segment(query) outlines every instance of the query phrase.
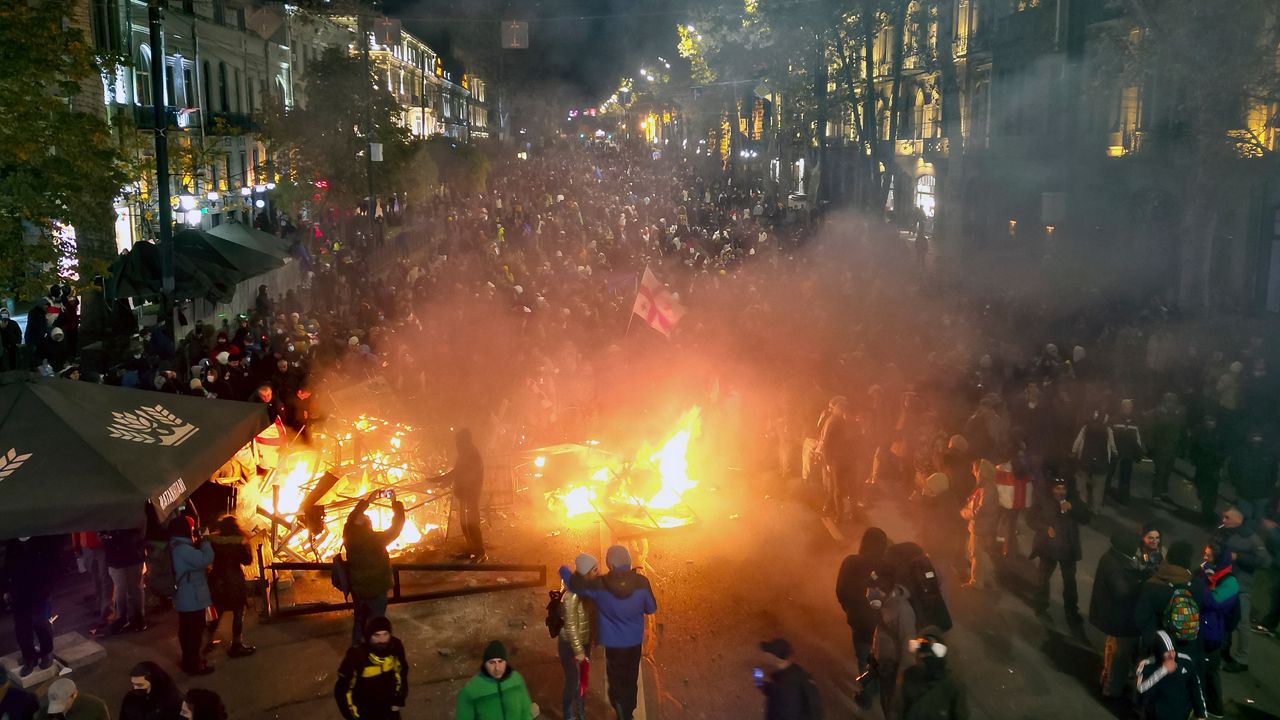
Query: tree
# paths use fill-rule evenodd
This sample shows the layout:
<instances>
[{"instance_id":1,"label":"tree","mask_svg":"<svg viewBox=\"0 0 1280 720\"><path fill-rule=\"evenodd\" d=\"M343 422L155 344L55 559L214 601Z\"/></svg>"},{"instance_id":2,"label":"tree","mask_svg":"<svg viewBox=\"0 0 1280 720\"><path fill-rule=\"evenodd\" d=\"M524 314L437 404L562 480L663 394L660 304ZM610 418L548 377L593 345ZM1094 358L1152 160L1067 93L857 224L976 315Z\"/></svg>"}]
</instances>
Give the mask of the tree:
<instances>
[{"instance_id":1,"label":"tree","mask_svg":"<svg viewBox=\"0 0 1280 720\"><path fill-rule=\"evenodd\" d=\"M366 172L367 132L372 129L373 142L382 143L384 156L389 161L406 153L410 133L399 124L401 109L393 95L378 83L359 57L350 55L345 47L327 48L310 66L304 84L306 97L313 99L304 107L286 108L274 98L265 107L261 128L271 154L287 154L299 183L305 184L321 179L328 181L330 201L354 204L369 194ZM390 192L391 177L375 166L375 192Z\"/></svg>"},{"instance_id":2,"label":"tree","mask_svg":"<svg viewBox=\"0 0 1280 720\"><path fill-rule=\"evenodd\" d=\"M59 277L59 269L76 259L76 249L54 234L59 226L72 226L80 236L109 236L113 227L112 203L125 180L122 157L111 138L104 118L76 108L71 100L81 91L81 82L98 78L101 68L82 32L68 21L73 6L69 0L36 0L0 3L0 111L0 294L24 298L36 297Z\"/></svg>"}]
</instances>

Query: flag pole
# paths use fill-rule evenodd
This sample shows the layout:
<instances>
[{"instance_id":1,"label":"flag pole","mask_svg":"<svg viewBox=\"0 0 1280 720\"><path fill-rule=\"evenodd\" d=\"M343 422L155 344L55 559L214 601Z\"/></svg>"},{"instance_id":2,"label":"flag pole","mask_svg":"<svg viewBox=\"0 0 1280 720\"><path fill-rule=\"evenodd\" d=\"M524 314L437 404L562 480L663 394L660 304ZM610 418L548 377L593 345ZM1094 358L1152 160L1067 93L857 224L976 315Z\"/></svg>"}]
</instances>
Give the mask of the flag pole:
<instances>
[{"instance_id":1,"label":"flag pole","mask_svg":"<svg viewBox=\"0 0 1280 720\"><path fill-rule=\"evenodd\" d=\"M624 337L629 336L629 332L636 315L634 300L633 302L633 308L629 315L629 320L627 324L626 329L624 332ZM640 276L637 276L634 286L634 293L638 296L640 284ZM646 265L646 271L648 268L647 263Z\"/></svg>"}]
</instances>

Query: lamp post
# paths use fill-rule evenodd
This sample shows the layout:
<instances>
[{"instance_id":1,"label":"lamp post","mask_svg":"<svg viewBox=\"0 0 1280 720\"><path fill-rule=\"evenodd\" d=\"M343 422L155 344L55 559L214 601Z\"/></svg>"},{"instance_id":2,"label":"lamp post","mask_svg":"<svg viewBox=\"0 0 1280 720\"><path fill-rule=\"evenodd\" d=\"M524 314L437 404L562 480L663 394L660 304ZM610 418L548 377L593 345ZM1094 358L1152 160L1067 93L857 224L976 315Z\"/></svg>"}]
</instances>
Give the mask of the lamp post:
<instances>
[{"instance_id":1,"label":"lamp post","mask_svg":"<svg viewBox=\"0 0 1280 720\"><path fill-rule=\"evenodd\" d=\"M166 85L165 75L166 71L162 8L159 0L149 0L148 13L151 53L150 60L153 119L156 165L156 195L158 202L159 231L158 236L162 283L161 318L171 318L172 339L177 342L177 311L174 299L175 285L172 228L173 219L170 195L167 138L167 115L165 99Z\"/></svg>"}]
</instances>

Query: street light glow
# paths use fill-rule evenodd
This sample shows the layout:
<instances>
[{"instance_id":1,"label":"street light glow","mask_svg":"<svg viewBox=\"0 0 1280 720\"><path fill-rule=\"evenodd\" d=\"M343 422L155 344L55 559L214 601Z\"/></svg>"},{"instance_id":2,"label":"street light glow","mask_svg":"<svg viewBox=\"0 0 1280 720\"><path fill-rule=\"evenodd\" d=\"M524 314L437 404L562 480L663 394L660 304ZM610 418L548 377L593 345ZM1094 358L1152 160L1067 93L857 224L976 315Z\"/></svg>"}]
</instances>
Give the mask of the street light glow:
<instances>
[{"instance_id":1,"label":"street light glow","mask_svg":"<svg viewBox=\"0 0 1280 720\"><path fill-rule=\"evenodd\" d=\"M206 196L207 200L211 202L216 202L221 197L217 191L209 191Z\"/></svg>"},{"instance_id":2,"label":"street light glow","mask_svg":"<svg viewBox=\"0 0 1280 720\"><path fill-rule=\"evenodd\" d=\"M240 194L247 197L252 194L252 189L248 187L242 187L240 190Z\"/></svg>"},{"instance_id":3,"label":"street light glow","mask_svg":"<svg viewBox=\"0 0 1280 720\"><path fill-rule=\"evenodd\" d=\"M255 201L255 207L259 208L260 209L265 207L265 201L261 199L259 199Z\"/></svg>"},{"instance_id":4,"label":"street light glow","mask_svg":"<svg viewBox=\"0 0 1280 720\"><path fill-rule=\"evenodd\" d=\"M268 182L265 186L267 190L271 190L275 189L276 185L276 183L272 182Z\"/></svg>"},{"instance_id":5,"label":"street light glow","mask_svg":"<svg viewBox=\"0 0 1280 720\"><path fill-rule=\"evenodd\" d=\"M179 207L184 211L188 211L193 210L196 206L197 202L194 196L187 194L179 195Z\"/></svg>"}]
</instances>

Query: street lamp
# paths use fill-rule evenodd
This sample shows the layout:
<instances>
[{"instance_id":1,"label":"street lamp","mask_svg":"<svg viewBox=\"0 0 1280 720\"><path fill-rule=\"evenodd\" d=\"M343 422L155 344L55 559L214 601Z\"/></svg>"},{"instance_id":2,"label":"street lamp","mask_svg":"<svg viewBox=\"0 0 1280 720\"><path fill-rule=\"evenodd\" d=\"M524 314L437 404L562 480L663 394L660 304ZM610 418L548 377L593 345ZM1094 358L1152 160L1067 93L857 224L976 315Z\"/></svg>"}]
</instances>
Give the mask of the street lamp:
<instances>
[{"instance_id":1,"label":"street lamp","mask_svg":"<svg viewBox=\"0 0 1280 720\"><path fill-rule=\"evenodd\" d=\"M217 191L209 191L206 196L207 200L211 202L215 202L219 200L220 196Z\"/></svg>"},{"instance_id":2,"label":"street lamp","mask_svg":"<svg viewBox=\"0 0 1280 720\"><path fill-rule=\"evenodd\" d=\"M179 206L181 210L188 212L196 208L197 201L194 196L188 194L179 195Z\"/></svg>"},{"instance_id":3,"label":"street lamp","mask_svg":"<svg viewBox=\"0 0 1280 720\"><path fill-rule=\"evenodd\" d=\"M252 189L246 186L240 189L240 195L246 197L252 194Z\"/></svg>"},{"instance_id":4,"label":"street lamp","mask_svg":"<svg viewBox=\"0 0 1280 720\"><path fill-rule=\"evenodd\" d=\"M265 201L261 199L259 199L255 201L255 207L259 208L260 209L265 207Z\"/></svg>"},{"instance_id":5,"label":"street lamp","mask_svg":"<svg viewBox=\"0 0 1280 720\"><path fill-rule=\"evenodd\" d=\"M274 190L276 186L276 183L272 182L268 182L265 186L267 190Z\"/></svg>"}]
</instances>

